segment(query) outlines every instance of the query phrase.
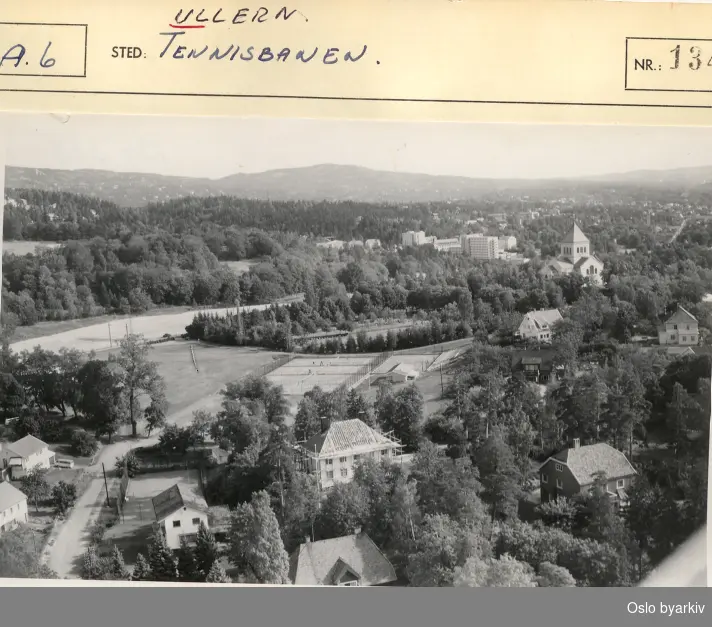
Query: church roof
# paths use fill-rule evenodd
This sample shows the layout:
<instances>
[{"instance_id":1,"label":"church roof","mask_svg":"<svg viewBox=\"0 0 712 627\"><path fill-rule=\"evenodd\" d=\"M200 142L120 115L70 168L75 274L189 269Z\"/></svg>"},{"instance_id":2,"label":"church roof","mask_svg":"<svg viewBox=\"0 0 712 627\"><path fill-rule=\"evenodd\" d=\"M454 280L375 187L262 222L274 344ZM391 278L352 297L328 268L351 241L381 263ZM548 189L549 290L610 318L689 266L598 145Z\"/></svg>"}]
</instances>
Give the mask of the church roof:
<instances>
[{"instance_id":1,"label":"church roof","mask_svg":"<svg viewBox=\"0 0 712 627\"><path fill-rule=\"evenodd\" d=\"M573 227L562 240L561 243L566 244L583 243L587 243L590 241L585 234L581 230L578 225L574 221Z\"/></svg>"}]
</instances>

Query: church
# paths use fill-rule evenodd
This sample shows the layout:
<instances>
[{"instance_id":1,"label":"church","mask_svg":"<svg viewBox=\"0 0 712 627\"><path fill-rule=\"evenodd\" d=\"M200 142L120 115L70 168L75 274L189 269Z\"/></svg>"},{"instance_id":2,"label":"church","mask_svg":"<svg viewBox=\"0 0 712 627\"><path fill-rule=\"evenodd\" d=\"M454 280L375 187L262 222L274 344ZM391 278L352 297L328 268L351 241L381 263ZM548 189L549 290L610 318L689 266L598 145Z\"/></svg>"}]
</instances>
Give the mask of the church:
<instances>
[{"instance_id":1,"label":"church","mask_svg":"<svg viewBox=\"0 0 712 627\"><path fill-rule=\"evenodd\" d=\"M546 261L539 274L548 279L573 273L579 274L585 278L589 278L595 285L603 285L602 275L604 264L590 249L590 241L574 221L573 227L560 243L560 253L556 258Z\"/></svg>"}]
</instances>

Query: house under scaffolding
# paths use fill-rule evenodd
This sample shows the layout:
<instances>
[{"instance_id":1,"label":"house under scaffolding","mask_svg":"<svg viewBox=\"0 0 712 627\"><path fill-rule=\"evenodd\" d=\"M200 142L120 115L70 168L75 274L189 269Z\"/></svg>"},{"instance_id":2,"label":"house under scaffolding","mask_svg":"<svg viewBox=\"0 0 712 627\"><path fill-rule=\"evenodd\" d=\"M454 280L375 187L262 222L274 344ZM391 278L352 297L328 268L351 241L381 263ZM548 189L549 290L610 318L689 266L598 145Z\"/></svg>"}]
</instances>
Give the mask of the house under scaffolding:
<instances>
[{"instance_id":1,"label":"house under scaffolding","mask_svg":"<svg viewBox=\"0 0 712 627\"><path fill-rule=\"evenodd\" d=\"M376 461L400 462L403 457L403 446L399 440L390 433L383 433L369 426L359 419L351 419L342 421L333 422L324 432L298 444L295 448L298 467L303 471L316 475L319 492L327 490L338 483L350 482L353 478L354 471L360 461L370 458Z\"/></svg>"}]
</instances>

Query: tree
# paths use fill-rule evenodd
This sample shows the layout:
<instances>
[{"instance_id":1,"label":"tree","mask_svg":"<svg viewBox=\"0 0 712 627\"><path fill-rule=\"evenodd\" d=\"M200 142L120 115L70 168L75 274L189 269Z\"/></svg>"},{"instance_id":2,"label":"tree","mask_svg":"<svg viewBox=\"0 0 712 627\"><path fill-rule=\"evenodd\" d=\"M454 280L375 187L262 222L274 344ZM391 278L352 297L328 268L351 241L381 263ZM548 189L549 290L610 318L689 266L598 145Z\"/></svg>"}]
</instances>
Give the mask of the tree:
<instances>
[{"instance_id":1,"label":"tree","mask_svg":"<svg viewBox=\"0 0 712 627\"><path fill-rule=\"evenodd\" d=\"M284 505L280 510L280 519L282 536L286 549L289 553L302 543L305 537L312 536L320 502L319 492L315 475L294 470L290 475L284 490Z\"/></svg>"},{"instance_id":2,"label":"tree","mask_svg":"<svg viewBox=\"0 0 712 627\"><path fill-rule=\"evenodd\" d=\"M178 580L186 582L198 582L204 580L203 576L199 571L195 556L194 550L183 541L177 553L177 564Z\"/></svg>"},{"instance_id":3,"label":"tree","mask_svg":"<svg viewBox=\"0 0 712 627\"><path fill-rule=\"evenodd\" d=\"M492 520L501 515L506 518L516 517L518 500L521 495L521 476L516 464L513 453L505 441L500 427L495 427L492 433L480 448L476 456L479 474L484 490L484 498L490 502L492 509Z\"/></svg>"},{"instance_id":4,"label":"tree","mask_svg":"<svg viewBox=\"0 0 712 627\"><path fill-rule=\"evenodd\" d=\"M172 552L167 545L165 537L161 531L157 531L153 536L148 548L148 563L151 571L152 581L163 582L173 582L177 580L177 564Z\"/></svg>"},{"instance_id":5,"label":"tree","mask_svg":"<svg viewBox=\"0 0 712 627\"><path fill-rule=\"evenodd\" d=\"M315 525L320 539L327 539L350 535L363 526L368 516L368 505L367 496L361 485L354 482L336 484L330 489L326 498L318 512Z\"/></svg>"},{"instance_id":6,"label":"tree","mask_svg":"<svg viewBox=\"0 0 712 627\"><path fill-rule=\"evenodd\" d=\"M232 583L232 581L225 572L221 565L216 561L211 567L205 580L208 583L216 583L220 584L225 583Z\"/></svg>"},{"instance_id":7,"label":"tree","mask_svg":"<svg viewBox=\"0 0 712 627\"><path fill-rule=\"evenodd\" d=\"M311 437L320 433L322 427L318 407L315 401L311 397L304 396L299 402L294 424L294 432L295 438L299 441L303 441L307 440Z\"/></svg>"},{"instance_id":8,"label":"tree","mask_svg":"<svg viewBox=\"0 0 712 627\"><path fill-rule=\"evenodd\" d=\"M572 501L563 497L562 497L542 503L535 508L542 521L546 526L561 529L569 533L572 529L578 512L578 509Z\"/></svg>"},{"instance_id":9,"label":"tree","mask_svg":"<svg viewBox=\"0 0 712 627\"><path fill-rule=\"evenodd\" d=\"M148 360L149 348L140 335L128 335L125 339L119 340L120 349L118 355L111 355L110 360L118 366L117 375L119 386L127 408L129 422L132 428L132 435L136 438L141 406L141 399L147 396L149 400L149 405L163 402L165 390L165 383L158 371L157 364Z\"/></svg>"},{"instance_id":10,"label":"tree","mask_svg":"<svg viewBox=\"0 0 712 627\"><path fill-rule=\"evenodd\" d=\"M218 548L213 534L201 520L197 533L195 546L193 550L197 569L202 578L205 579L218 558Z\"/></svg>"},{"instance_id":11,"label":"tree","mask_svg":"<svg viewBox=\"0 0 712 627\"><path fill-rule=\"evenodd\" d=\"M93 455L98 448L98 444L95 438L83 429L78 429L73 431L70 440L70 449L72 454L76 457L89 457Z\"/></svg>"},{"instance_id":12,"label":"tree","mask_svg":"<svg viewBox=\"0 0 712 627\"><path fill-rule=\"evenodd\" d=\"M456 568L453 585L457 587L537 587L532 567L505 554L498 558L469 557L462 567Z\"/></svg>"},{"instance_id":13,"label":"tree","mask_svg":"<svg viewBox=\"0 0 712 627\"><path fill-rule=\"evenodd\" d=\"M133 581L149 581L153 580L149 564L143 554L138 553L131 577Z\"/></svg>"},{"instance_id":14,"label":"tree","mask_svg":"<svg viewBox=\"0 0 712 627\"><path fill-rule=\"evenodd\" d=\"M3 371L0 375L0 405L1 417L5 419L18 416L25 402L25 389L16 379L13 375Z\"/></svg>"},{"instance_id":15,"label":"tree","mask_svg":"<svg viewBox=\"0 0 712 627\"><path fill-rule=\"evenodd\" d=\"M422 394L418 388L413 384L401 390L393 397L388 411L379 416L379 422L385 431L393 431L395 437L409 450L417 449L422 431L423 409L424 402Z\"/></svg>"},{"instance_id":16,"label":"tree","mask_svg":"<svg viewBox=\"0 0 712 627\"><path fill-rule=\"evenodd\" d=\"M32 578L37 577L40 570L39 556L36 550L37 539L33 537L34 533L28 526L23 525L15 529L0 534L0 578Z\"/></svg>"},{"instance_id":17,"label":"tree","mask_svg":"<svg viewBox=\"0 0 712 627\"><path fill-rule=\"evenodd\" d=\"M140 470L141 466L140 460L132 449L123 456L116 458L114 467L118 475L122 476L125 468L129 478L134 478Z\"/></svg>"},{"instance_id":18,"label":"tree","mask_svg":"<svg viewBox=\"0 0 712 627\"><path fill-rule=\"evenodd\" d=\"M114 545L111 554L108 558L106 565L106 574L109 579L120 581L127 581L131 579L131 575L126 567L123 556L118 546Z\"/></svg>"},{"instance_id":19,"label":"tree","mask_svg":"<svg viewBox=\"0 0 712 627\"><path fill-rule=\"evenodd\" d=\"M107 564L97 553L95 545L90 545L85 552L83 556L81 570L81 578L85 580L103 580L107 579L108 571Z\"/></svg>"},{"instance_id":20,"label":"tree","mask_svg":"<svg viewBox=\"0 0 712 627\"><path fill-rule=\"evenodd\" d=\"M147 436L150 438L152 432L163 429L167 425L166 410L166 404L165 399L155 399L144 409L144 417L146 421Z\"/></svg>"},{"instance_id":21,"label":"tree","mask_svg":"<svg viewBox=\"0 0 712 627\"><path fill-rule=\"evenodd\" d=\"M61 480L51 488L51 501L57 515L65 515L74 504L77 498L76 485Z\"/></svg>"},{"instance_id":22,"label":"tree","mask_svg":"<svg viewBox=\"0 0 712 627\"><path fill-rule=\"evenodd\" d=\"M489 554L489 543L482 534L466 525L462 525L452 520L446 515L439 514L434 516L426 515L407 559L406 573L412 587L441 587L452 586L455 576L456 568L463 565L467 559L474 556L483 557Z\"/></svg>"},{"instance_id":23,"label":"tree","mask_svg":"<svg viewBox=\"0 0 712 627\"><path fill-rule=\"evenodd\" d=\"M542 562L539 566L538 573L536 580L539 587L576 587L576 581L569 571L565 568L556 565L549 562Z\"/></svg>"},{"instance_id":24,"label":"tree","mask_svg":"<svg viewBox=\"0 0 712 627\"><path fill-rule=\"evenodd\" d=\"M89 360L81 368L77 376L80 392L79 409L91 423L97 436L107 435L110 442L112 437L126 420L126 408L119 380L112 367L108 362L100 360Z\"/></svg>"},{"instance_id":25,"label":"tree","mask_svg":"<svg viewBox=\"0 0 712 627\"><path fill-rule=\"evenodd\" d=\"M362 395L354 389L350 389L347 398L346 419L357 419L361 420L368 425L372 427L376 426L374 418L370 408L368 404Z\"/></svg>"},{"instance_id":26,"label":"tree","mask_svg":"<svg viewBox=\"0 0 712 627\"><path fill-rule=\"evenodd\" d=\"M243 576L255 578L258 582L275 585L288 583L289 560L280 535L278 522L270 504L270 496L264 491L253 494L251 502L238 505L233 514L229 540L229 556L232 563Z\"/></svg>"},{"instance_id":27,"label":"tree","mask_svg":"<svg viewBox=\"0 0 712 627\"><path fill-rule=\"evenodd\" d=\"M34 504L37 512L39 512L39 503L48 497L50 492L49 484L46 479L46 470L38 466L28 471L25 476L21 478L21 484L22 492L27 496L28 500Z\"/></svg>"}]
</instances>

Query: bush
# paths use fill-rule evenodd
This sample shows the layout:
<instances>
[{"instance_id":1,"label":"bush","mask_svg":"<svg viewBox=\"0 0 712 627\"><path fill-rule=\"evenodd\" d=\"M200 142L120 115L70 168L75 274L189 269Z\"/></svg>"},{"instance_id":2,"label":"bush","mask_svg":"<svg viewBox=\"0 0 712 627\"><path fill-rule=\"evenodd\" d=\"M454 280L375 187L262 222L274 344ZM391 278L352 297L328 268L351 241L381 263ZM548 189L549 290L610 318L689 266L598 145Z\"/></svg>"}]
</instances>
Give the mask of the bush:
<instances>
[{"instance_id":1,"label":"bush","mask_svg":"<svg viewBox=\"0 0 712 627\"><path fill-rule=\"evenodd\" d=\"M129 478L134 478L141 468L141 463L134 451L130 451L126 455L116 458L115 468L120 477L123 473L124 464L126 463L127 470Z\"/></svg>"},{"instance_id":2,"label":"bush","mask_svg":"<svg viewBox=\"0 0 712 627\"><path fill-rule=\"evenodd\" d=\"M98 444L96 438L84 430L77 430L72 433L70 440L70 449L73 456L80 457L89 457L93 455L98 448Z\"/></svg>"}]
</instances>

